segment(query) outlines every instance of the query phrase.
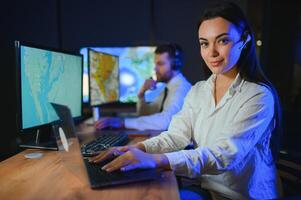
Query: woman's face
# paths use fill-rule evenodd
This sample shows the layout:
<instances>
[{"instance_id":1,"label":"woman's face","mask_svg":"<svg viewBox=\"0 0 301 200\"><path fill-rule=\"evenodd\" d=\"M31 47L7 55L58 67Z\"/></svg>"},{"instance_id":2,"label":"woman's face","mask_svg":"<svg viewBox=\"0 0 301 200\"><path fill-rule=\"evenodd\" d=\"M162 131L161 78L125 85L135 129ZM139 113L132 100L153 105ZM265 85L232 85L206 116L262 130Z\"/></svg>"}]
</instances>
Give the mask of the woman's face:
<instances>
[{"instance_id":1,"label":"woman's face","mask_svg":"<svg viewBox=\"0 0 301 200\"><path fill-rule=\"evenodd\" d=\"M233 24L221 17L217 17L212 19L206 20L201 23L198 34L199 34L200 49L201 55L209 69L215 74L223 74L227 72L235 67L239 59L242 50L243 42L240 38L241 38L241 34Z\"/></svg>"}]
</instances>

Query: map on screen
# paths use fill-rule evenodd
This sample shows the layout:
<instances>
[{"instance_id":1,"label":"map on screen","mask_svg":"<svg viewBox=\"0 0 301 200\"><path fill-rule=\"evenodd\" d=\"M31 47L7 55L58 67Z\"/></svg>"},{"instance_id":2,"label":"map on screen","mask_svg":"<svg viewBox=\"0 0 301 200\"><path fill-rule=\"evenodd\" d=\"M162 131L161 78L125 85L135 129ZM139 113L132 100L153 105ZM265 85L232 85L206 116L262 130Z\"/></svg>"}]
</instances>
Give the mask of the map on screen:
<instances>
[{"instance_id":1,"label":"map on screen","mask_svg":"<svg viewBox=\"0 0 301 200\"><path fill-rule=\"evenodd\" d=\"M111 102L115 102L119 100L119 90L118 61L118 57L108 54L91 50L89 50L89 65L90 83L89 81L90 87L90 105L95 106Z\"/></svg>"},{"instance_id":2,"label":"map on screen","mask_svg":"<svg viewBox=\"0 0 301 200\"><path fill-rule=\"evenodd\" d=\"M68 106L71 110L73 117L81 116L82 84L81 80L82 76L82 57L63 53L50 51L41 49L24 46L21 46L21 74L22 122L23 129L50 123L58 119L58 117L55 112L50 103L51 102L59 103Z\"/></svg>"},{"instance_id":3,"label":"map on screen","mask_svg":"<svg viewBox=\"0 0 301 200\"><path fill-rule=\"evenodd\" d=\"M106 53L120 57L119 58L119 101L127 103L137 102L138 98L137 95L139 90L142 86L145 80L146 79L154 75L154 56L155 46L136 46L134 47L93 47L89 48L97 51ZM81 48L80 53L84 56L84 60L83 95L83 102L88 101L89 93L87 66L88 54L88 48Z\"/></svg>"}]
</instances>

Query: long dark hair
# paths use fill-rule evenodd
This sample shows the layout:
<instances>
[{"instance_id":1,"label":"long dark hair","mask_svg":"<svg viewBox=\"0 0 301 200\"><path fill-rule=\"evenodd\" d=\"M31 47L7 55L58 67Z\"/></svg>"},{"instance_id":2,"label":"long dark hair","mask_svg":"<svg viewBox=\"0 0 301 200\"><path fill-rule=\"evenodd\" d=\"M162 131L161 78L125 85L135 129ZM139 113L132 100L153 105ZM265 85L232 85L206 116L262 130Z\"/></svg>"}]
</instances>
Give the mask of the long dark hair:
<instances>
[{"instance_id":1,"label":"long dark hair","mask_svg":"<svg viewBox=\"0 0 301 200\"><path fill-rule=\"evenodd\" d=\"M199 23L198 28L199 28L202 22L206 20L212 19L217 17L221 17L234 24L237 29L241 32L242 36L241 40L245 40L248 34L251 38L251 39L245 46L237 63L239 75L245 80L259 84L268 87L272 93L274 98L274 113L275 127L272 134L270 142L270 146L274 160L277 160L280 148L280 138L282 135L283 130L282 127L282 112L279 98L276 90L272 83L268 79L264 73L260 65L256 54L254 34L245 16L239 6L231 2L227 1L221 1L210 4L204 12Z\"/></svg>"}]
</instances>

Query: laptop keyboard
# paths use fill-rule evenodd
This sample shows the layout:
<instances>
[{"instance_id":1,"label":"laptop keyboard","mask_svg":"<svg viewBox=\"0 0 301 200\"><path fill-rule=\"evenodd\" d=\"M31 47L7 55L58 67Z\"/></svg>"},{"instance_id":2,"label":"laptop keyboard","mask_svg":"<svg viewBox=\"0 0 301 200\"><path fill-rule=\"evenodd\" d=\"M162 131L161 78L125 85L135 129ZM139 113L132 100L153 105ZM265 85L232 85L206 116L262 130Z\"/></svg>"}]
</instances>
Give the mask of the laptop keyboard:
<instances>
[{"instance_id":1,"label":"laptop keyboard","mask_svg":"<svg viewBox=\"0 0 301 200\"><path fill-rule=\"evenodd\" d=\"M119 170L117 170L113 172L108 172L104 170L101 169L101 167L115 159L117 157L114 157L107 159L98 163L90 163L87 158L85 160L84 158L84 163L87 169L88 174L92 188L96 188L121 184L132 182L136 182L140 181L151 180L157 178L159 178L161 174L155 171L155 169L137 169L125 172L123 172Z\"/></svg>"},{"instance_id":2,"label":"laptop keyboard","mask_svg":"<svg viewBox=\"0 0 301 200\"><path fill-rule=\"evenodd\" d=\"M92 174L92 177L97 177L95 176L101 177L101 180L105 182L108 181L112 181L120 179L123 174L122 172L118 171L116 171L112 173L110 173L106 171L101 169L101 167L104 165L94 164L89 163L88 166L90 174Z\"/></svg>"},{"instance_id":3,"label":"laptop keyboard","mask_svg":"<svg viewBox=\"0 0 301 200\"><path fill-rule=\"evenodd\" d=\"M105 135L100 135L99 137L92 141L86 144L82 145L81 150L83 156L87 157L92 156L96 154L100 151L102 151L114 146L119 146L124 145L128 142L128 138L129 139L127 134L120 134L116 135L110 134L103 134Z\"/></svg>"}]
</instances>

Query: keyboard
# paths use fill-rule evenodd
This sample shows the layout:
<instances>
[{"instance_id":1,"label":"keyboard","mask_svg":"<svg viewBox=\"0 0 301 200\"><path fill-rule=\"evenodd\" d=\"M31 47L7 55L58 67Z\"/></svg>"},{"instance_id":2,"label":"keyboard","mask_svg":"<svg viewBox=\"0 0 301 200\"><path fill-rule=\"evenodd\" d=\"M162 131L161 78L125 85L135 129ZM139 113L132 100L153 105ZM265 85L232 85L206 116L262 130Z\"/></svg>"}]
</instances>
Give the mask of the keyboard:
<instances>
[{"instance_id":1,"label":"keyboard","mask_svg":"<svg viewBox=\"0 0 301 200\"><path fill-rule=\"evenodd\" d=\"M156 169L136 169L124 172L119 170L117 170L113 172L105 172L107 171L101 169L102 166L107 163L113 160L116 157L113 157L99 163L90 163L87 158L83 159L88 175L91 186L91 188L97 188L106 187L110 186L123 184L134 183L141 181L149 181L155 179L159 179L161 176L161 172Z\"/></svg>"},{"instance_id":2,"label":"keyboard","mask_svg":"<svg viewBox=\"0 0 301 200\"><path fill-rule=\"evenodd\" d=\"M95 163L89 163L89 161L88 160L84 160L84 161L89 173L93 175L90 177L101 177L102 181L106 181L110 182L116 179L122 178L121 177L123 173L122 172L118 170L112 173L113 172L106 172L106 171L101 169L101 167L110 162L113 160L114 160L115 157L111 158L101 162L102 163L93 164Z\"/></svg>"},{"instance_id":3,"label":"keyboard","mask_svg":"<svg viewBox=\"0 0 301 200\"><path fill-rule=\"evenodd\" d=\"M110 134L103 134L105 135L100 135L99 137L92 141L88 143L81 146L81 151L83 156L86 157L90 157L95 155L100 151L102 151L114 146L119 146L127 144L129 139L127 134L120 134L116 135Z\"/></svg>"}]
</instances>

